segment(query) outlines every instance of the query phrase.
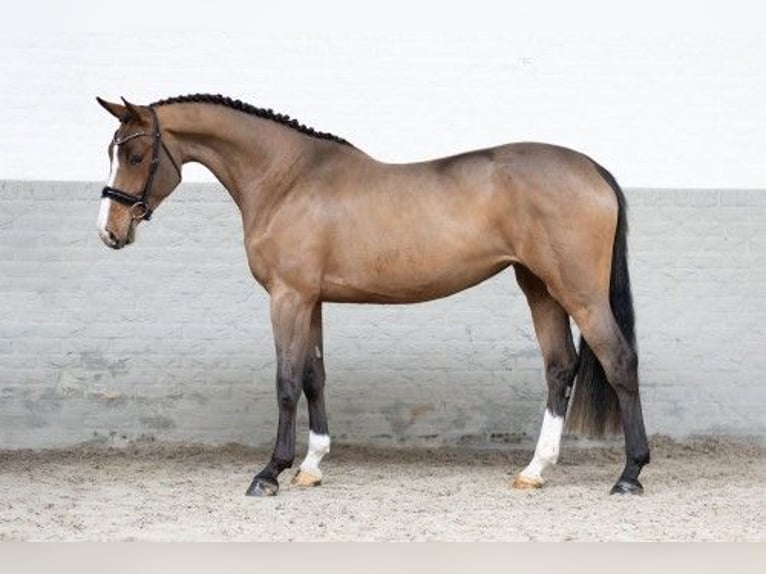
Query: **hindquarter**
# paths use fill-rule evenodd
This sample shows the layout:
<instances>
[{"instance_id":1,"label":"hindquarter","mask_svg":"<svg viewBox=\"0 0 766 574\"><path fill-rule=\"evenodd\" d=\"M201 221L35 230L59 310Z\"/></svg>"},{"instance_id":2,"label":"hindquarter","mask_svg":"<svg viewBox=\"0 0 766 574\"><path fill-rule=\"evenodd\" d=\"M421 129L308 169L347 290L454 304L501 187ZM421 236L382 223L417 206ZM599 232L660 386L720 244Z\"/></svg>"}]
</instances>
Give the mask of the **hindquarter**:
<instances>
[{"instance_id":1,"label":"hindquarter","mask_svg":"<svg viewBox=\"0 0 766 574\"><path fill-rule=\"evenodd\" d=\"M509 199L509 208L503 232L508 238L518 259L547 285L548 290L562 302L564 297L580 303L585 299L603 299L608 293L613 246L617 221L618 205L614 192L599 174L593 161L586 156L572 150L551 145L530 143L505 146L498 151L497 181Z\"/></svg>"}]
</instances>

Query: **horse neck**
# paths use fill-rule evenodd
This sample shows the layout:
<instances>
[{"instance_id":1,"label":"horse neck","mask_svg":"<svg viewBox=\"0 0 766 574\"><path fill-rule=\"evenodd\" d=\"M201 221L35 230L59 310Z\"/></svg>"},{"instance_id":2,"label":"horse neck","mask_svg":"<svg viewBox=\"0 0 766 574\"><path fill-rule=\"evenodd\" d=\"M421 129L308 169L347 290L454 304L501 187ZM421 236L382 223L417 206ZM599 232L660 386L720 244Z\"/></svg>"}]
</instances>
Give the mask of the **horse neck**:
<instances>
[{"instance_id":1,"label":"horse neck","mask_svg":"<svg viewBox=\"0 0 766 574\"><path fill-rule=\"evenodd\" d=\"M268 203L288 185L300 163L311 156L312 143L310 138L278 123L217 105L192 103L169 105L158 109L163 129L172 137L182 162L197 162L209 169L228 191L243 213L248 209L257 209L259 204Z\"/></svg>"}]
</instances>

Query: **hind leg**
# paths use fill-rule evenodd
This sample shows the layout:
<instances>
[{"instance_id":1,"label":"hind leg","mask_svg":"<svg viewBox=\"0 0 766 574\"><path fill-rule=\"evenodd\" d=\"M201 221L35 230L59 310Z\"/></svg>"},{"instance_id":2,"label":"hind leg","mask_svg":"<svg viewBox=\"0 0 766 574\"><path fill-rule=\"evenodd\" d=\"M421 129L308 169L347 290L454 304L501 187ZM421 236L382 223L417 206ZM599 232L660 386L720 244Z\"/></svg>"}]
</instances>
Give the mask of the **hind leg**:
<instances>
[{"instance_id":1,"label":"hind leg","mask_svg":"<svg viewBox=\"0 0 766 574\"><path fill-rule=\"evenodd\" d=\"M542 474L547 467L556 463L559 455L560 441L570 392L575 374L577 358L570 327L568 314L549 294L544 284L525 267L515 266L517 280L529 303L536 333L542 352L548 389L548 396L540 434L532 460L515 479L512 486L519 489L540 488L544 482Z\"/></svg>"},{"instance_id":2,"label":"hind leg","mask_svg":"<svg viewBox=\"0 0 766 574\"><path fill-rule=\"evenodd\" d=\"M644 425L638 386L638 362L636 353L625 339L615 320L608 302L585 306L573 312L573 316L587 342L602 365L608 381L617 393L626 449L626 463L623 471L610 493L641 494L643 489L638 477L643 466L650 461L650 453Z\"/></svg>"},{"instance_id":3,"label":"hind leg","mask_svg":"<svg viewBox=\"0 0 766 574\"><path fill-rule=\"evenodd\" d=\"M303 375L303 391L308 403L309 421L309 441L308 452L292 482L298 486L317 486L321 484L322 474L319 466L324 456L330 452L330 440L324 398L325 374L323 354L321 303L317 303L312 314L310 337L310 346Z\"/></svg>"}]
</instances>

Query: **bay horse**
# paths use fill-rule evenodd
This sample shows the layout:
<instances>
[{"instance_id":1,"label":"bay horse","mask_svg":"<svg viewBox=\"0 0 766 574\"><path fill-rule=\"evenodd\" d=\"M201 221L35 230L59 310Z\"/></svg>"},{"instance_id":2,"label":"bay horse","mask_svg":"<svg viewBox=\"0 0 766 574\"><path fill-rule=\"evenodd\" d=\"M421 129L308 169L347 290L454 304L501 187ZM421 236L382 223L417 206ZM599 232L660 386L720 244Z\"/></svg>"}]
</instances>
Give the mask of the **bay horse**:
<instances>
[{"instance_id":1,"label":"bay horse","mask_svg":"<svg viewBox=\"0 0 766 574\"><path fill-rule=\"evenodd\" d=\"M292 482L302 487L321 484L320 463L331 447L324 399L325 371L323 359L322 302L396 304L420 302L444 297L480 283L511 265L529 305L544 364L548 393L541 431L531 462L512 481L515 488L540 488L545 468L557 461L565 418L571 431L596 436L623 431L627 462L611 493L642 494L639 473L650 457L640 402L632 298L628 271L626 201L613 175L588 157L568 148L539 143L514 143L418 163L390 164L375 160L340 137L311 129L287 116L218 95L197 94L166 99L145 106L96 100L120 122L109 146L111 173L103 191L97 227L104 244L117 250L133 242L137 225L146 220L182 181L181 165L196 161L211 171L226 189L241 212L247 258L253 277L268 293L277 360L276 391L279 412L276 442L270 461L255 475L246 493L258 497L278 494L280 473L294 464L297 406L302 391L307 400L310 427L308 452ZM582 332L579 349L573 344L570 317Z\"/></svg>"}]
</instances>

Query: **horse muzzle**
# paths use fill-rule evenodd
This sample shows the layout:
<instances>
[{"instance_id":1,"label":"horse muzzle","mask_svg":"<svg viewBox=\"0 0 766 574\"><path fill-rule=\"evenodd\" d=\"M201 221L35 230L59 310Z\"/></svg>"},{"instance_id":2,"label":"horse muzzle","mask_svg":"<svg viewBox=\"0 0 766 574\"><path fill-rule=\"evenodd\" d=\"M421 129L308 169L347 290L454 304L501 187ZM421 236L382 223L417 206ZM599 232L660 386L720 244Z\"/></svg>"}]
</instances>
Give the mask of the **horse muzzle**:
<instances>
[{"instance_id":1,"label":"horse muzzle","mask_svg":"<svg viewBox=\"0 0 766 574\"><path fill-rule=\"evenodd\" d=\"M117 250L122 248L128 244L127 240L122 240L109 230L100 229L99 234L101 238L105 245L113 249Z\"/></svg>"},{"instance_id":2,"label":"horse muzzle","mask_svg":"<svg viewBox=\"0 0 766 574\"><path fill-rule=\"evenodd\" d=\"M105 197L102 201L97 224L97 228L101 239L105 245L113 249L120 249L132 243L135 238L135 231L136 223L135 219L128 217L126 213L112 213L113 201Z\"/></svg>"}]
</instances>

